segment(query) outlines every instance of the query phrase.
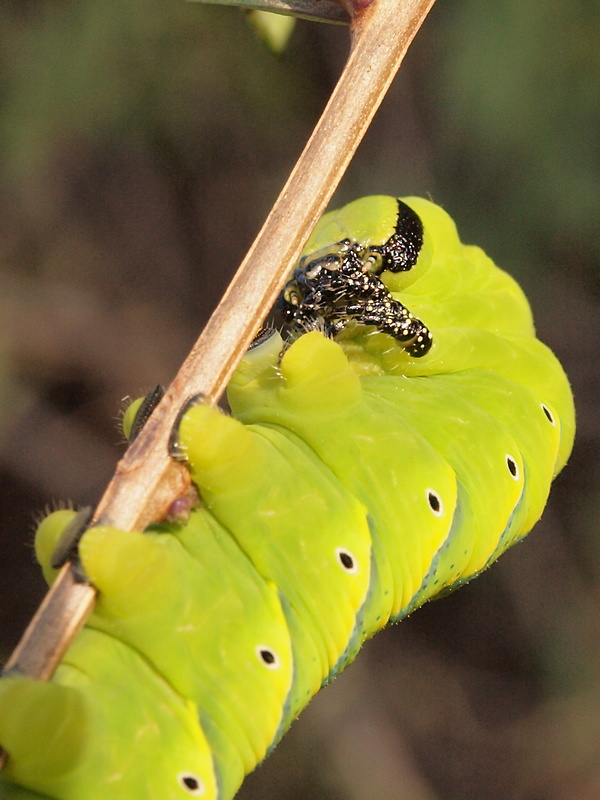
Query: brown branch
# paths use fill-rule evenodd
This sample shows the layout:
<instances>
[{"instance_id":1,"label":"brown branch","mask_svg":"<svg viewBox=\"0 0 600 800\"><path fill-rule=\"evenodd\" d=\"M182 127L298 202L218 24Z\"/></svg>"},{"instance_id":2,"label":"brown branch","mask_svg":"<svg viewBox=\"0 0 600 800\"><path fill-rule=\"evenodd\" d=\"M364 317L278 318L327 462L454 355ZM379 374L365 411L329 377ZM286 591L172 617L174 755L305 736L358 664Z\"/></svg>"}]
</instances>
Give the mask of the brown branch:
<instances>
[{"instance_id":1,"label":"brown branch","mask_svg":"<svg viewBox=\"0 0 600 800\"><path fill-rule=\"evenodd\" d=\"M263 227L221 301L163 399L140 434L119 463L93 518L107 520L123 529L142 529L150 522L161 519L172 500L184 492L190 480L186 469L169 458L167 443L178 412L187 398L201 392L212 402L218 400L234 370L280 290L313 227L324 210L388 88L414 36L435 0L376 0L352 21L352 50L343 73L322 116ZM90 585L77 583L68 563L62 570L6 666L38 679L48 679L93 607L96 593Z\"/></svg>"},{"instance_id":2,"label":"brown branch","mask_svg":"<svg viewBox=\"0 0 600 800\"><path fill-rule=\"evenodd\" d=\"M350 16L336 0L199 0L205 4L233 5L241 7L245 10L261 10L279 14L294 16L309 20L342 24L350 23Z\"/></svg>"}]
</instances>

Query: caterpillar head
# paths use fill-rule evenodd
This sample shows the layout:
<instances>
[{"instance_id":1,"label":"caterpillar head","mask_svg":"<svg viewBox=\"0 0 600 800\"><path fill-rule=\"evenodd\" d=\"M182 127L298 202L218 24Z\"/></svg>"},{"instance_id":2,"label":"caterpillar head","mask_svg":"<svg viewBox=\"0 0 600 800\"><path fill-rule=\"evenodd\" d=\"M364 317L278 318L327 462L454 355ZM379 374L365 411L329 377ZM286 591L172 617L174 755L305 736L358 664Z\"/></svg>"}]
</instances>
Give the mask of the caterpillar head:
<instances>
[{"instance_id":1,"label":"caterpillar head","mask_svg":"<svg viewBox=\"0 0 600 800\"><path fill-rule=\"evenodd\" d=\"M430 350L432 339L429 329L397 298L393 296L385 281L385 276L408 272L416 267L423 245L423 225L417 213L405 203L394 198L377 197L362 199L324 217L311 238L281 297L281 308L294 336L317 328L332 336L342 331L351 323L369 327L392 337L413 357L420 358ZM372 231L367 227L370 219Z\"/></svg>"}]
</instances>

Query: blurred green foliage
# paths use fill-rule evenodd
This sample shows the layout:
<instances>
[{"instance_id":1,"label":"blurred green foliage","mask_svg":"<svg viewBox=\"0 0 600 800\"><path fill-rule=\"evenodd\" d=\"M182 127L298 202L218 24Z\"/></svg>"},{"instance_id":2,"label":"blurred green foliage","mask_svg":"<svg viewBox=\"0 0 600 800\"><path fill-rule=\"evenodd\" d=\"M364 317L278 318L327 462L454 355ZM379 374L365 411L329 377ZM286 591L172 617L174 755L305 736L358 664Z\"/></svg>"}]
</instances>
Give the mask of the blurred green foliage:
<instances>
[{"instance_id":1,"label":"blurred green foliage","mask_svg":"<svg viewBox=\"0 0 600 800\"><path fill-rule=\"evenodd\" d=\"M241 797L336 800L470 800L578 800L600 796L600 545L599 310L600 218L600 6L580 0L438 0L336 195L338 205L366 193L428 194L454 215L464 240L478 243L522 281L531 298L541 336L559 353L575 386L580 435L570 464L557 482L548 511L536 532L475 583L376 638L346 675L318 697L272 756L250 779ZM0 434L2 576L0 653L6 657L44 591L29 551L31 514L53 499L68 496L77 504L96 500L120 450L115 418L121 397L170 380L256 233L324 106L345 60L348 42L344 28L299 22L285 53L274 59L237 11L168 0L16 0L0 5L0 349L6 366Z\"/></svg>"},{"instance_id":2,"label":"blurred green foliage","mask_svg":"<svg viewBox=\"0 0 600 800\"><path fill-rule=\"evenodd\" d=\"M286 47L293 32L296 20L293 16L288 16L266 12L261 10L252 10L246 12L246 18L256 33L271 50L275 53L281 53Z\"/></svg>"},{"instance_id":3,"label":"blurred green foliage","mask_svg":"<svg viewBox=\"0 0 600 800\"><path fill-rule=\"evenodd\" d=\"M434 95L439 110L436 141L451 149L458 169L450 170L450 176L466 183L467 211L481 217L479 198L488 196L510 229L514 254L530 261L541 253L545 259L561 252L567 241L580 258L587 258L587 267L597 269L600 251L597 227L600 216L600 195L598 188L600 161L598 134L600 119L598 88L600 81L600 6L594 3L547 0L524 3L517 0L505 0L490 7L472 0L464 0L445 10L448 25L444 30L444 44L436 49L436 65L442 78Z\"/></svg>"}]
</instances>

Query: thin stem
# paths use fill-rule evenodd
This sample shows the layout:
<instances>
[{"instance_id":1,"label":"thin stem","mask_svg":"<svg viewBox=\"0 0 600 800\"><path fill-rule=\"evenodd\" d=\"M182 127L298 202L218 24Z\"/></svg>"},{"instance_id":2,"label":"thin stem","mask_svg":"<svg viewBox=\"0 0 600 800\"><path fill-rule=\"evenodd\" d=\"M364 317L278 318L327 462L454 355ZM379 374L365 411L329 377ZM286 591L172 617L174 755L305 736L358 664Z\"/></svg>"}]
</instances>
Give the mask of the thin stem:
<instances>
[{"instance_id":1,"label":"thin stem","mask_svg":"<svg viewBox=\"0 0 600 800\"><path fill-rule=\"evenodd\" d=\"M152 521L162 519L172 500L184 493L190 480L186 469L169 458L168 440L178 412L187 398L201 392L213 403L219 398L238 363L282 287L313 228L325 208L389 86L413 38L435 0L377 0L354 19L352 49L344 71L321 118L264 225L225 294L155 412L117 466L116 471L97 508L93 519L107 521L125 530L142 529ZM78 583L68 563L62 570L7 664L34 678L48 679L93 607L96 592L90 585Z\"/></svg>"},{"instance_id":2,"label":"thin stem","mask_svg":"<svg viewBox=\"0 0 600 800\"><path fill-rule=\"evenodd\" d=\"M281 14L294 16L309 20L342 24L349 24L351 19L342 6L333 0L197 0L203 3L237 6L245 10L261 10Z\"/></svg>"}]
</instances>

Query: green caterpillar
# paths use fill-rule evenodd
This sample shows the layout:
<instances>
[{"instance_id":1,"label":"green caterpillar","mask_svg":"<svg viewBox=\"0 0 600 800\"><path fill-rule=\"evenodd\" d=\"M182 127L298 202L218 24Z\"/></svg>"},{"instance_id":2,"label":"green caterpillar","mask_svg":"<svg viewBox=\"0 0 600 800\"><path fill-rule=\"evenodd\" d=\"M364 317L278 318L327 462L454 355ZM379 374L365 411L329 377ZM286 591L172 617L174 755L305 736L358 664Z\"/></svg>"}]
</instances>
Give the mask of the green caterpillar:
<instances>
[{"instance_id":1,"label":"green caterpillar","mask_svg":"<svg viewBox=\"0 0 600 800\"><path fill-rule=\"evenodd\" d=\"M574 408L568 381L557 359L535 336L530 310L521 289L478 248L461 244L450 216L427 200L370 197L323 216L283 294L282 305L291 331L287 342L273 330L261 335L242 361L227 388L232 417L200 402L187 408L176 431L177 455L186 459L202 501L184 524L158 524L141 533L126 533L102 524L87 530L78 546L82 569L99 591L96 609L48 684L8 673L0 682L0 743L10 755L0 786L2 798L73 800L181 800L186 797L230 800L246 775L267 755L308 700L352 660L366 638L428 600L472 578L529 531L542 513L552 479L566 463L574 438ZM59 511L42 521L36 536L37 554L49 582L57 540L75 512Z\"/></svg>"}]
</instances>

